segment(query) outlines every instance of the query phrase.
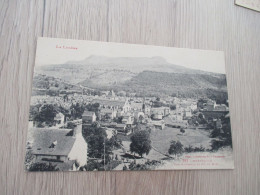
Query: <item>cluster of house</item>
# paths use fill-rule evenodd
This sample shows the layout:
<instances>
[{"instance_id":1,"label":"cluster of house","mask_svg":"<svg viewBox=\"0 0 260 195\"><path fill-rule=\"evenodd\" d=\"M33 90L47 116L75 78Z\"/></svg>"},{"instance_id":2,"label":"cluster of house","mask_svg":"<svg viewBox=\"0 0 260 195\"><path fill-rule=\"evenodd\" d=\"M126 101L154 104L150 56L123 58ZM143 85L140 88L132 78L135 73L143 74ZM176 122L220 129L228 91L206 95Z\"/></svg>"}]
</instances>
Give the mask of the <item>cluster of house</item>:
<instances>
[{"instance_id":1,"label":"cluster of house","mask_svg":"<svg viewBox=\"0 0 260 195\"><path fill-rule=\"evenodd\" d=\"M66 109L68 109L70 108L73 103L74 105L78 103L80 104L84 103L88 103L91 101L91 97L87 96L88 95L76 96L67 96L61 95L63 96L32 96L31 99L30 105L45 104L54 104Z\"/></svg>"},{"instance_id":2,"label":"cluster of house","mask_svg":"<svg viewBox=\"0 0 260 195\"><path fill-rule=\"evenodd\" d=\"M225 104L216 104L216 101L209 99L205 99L204 102L199 102L197 103L199 108L200 108L200 111L229 111L228 105L227 107Z\"/></svg>"},{"instance_id":3,"label":"cluster of house","mask_svg":"<svg viewBox=\"0 0 260 195\"><path fill-rule=\"evenodd\" d=\"M175 105L174 110L167 106L154 107L153 103L157 99L154 97L148 97L144 98L138 97L125 97L125 93L121 92L122 97L117 95L112 91L102 91L99 96L75 95L50 97L40 98L34 97L34 99L43 101L43 103L57 104L65 108L70 108L71 105L77 103L90 103L94 104L98 102L99 106L98 119L105 124L110 122L110 126L114 127L122 132L130 133L136 121L150 125L155 128L162 129L166 126L180 126L187 125L188 121L192 117L195 110L201 111L207 117L209 115L218 115L222 112L228 112L228 107L224 104L218 105L215 101L208 99L202 103L202 104L195 99L172 97L165 97L160 99L160 102L164 105ZM57 128L58 127L62 126L64 122L62 113L59 113L55 118ZM88 113L84 113L82 117L83 118ZM171 119L167 120L166 121L167 117Z\"/></svg>"},{"instance_id":4,"label":"cluster of house","mask_svg":"<svg viewBox=\"0 0 260 195\"><path fill-rule=\"evenodd\" d=\"M110 98L99 98L92 99L91 104L98 103L100 112L97 113L85 111L82 116L83 124L91 124L96 120L97 116L101 122L101 125L105 127L110 129L114 129L114 132L129 134L133 132L133 129L136 123L137 122L141 123L156 129L163 129L167 126L174 127L187 126L187 119L192 116L192 112L197 108L196 105L197 102L193 100L188 100L176 103L182 103L182 105L177 104L176 109L172 110L168 106L154 107L152 105L153 99L149 98L129 98L124 100L120 99ZM173 103L174 98L172 98L164 103ZM167 118L171 118L168 121Z\"/></svg>"},{"instance_id":5,"label":"cluster of house","mask_svg":"<svg viewBox=\"0 0 260 195\"><path fill-rule=\"evenodd\" d=\"M202 114L205 120L209 123L214 125L214 128L219 129L223 128L222 127L222 122L221 118L229 118L229 109L227 105L223 104L216 104L216 101L208 99L204 99L204 101L198 101L198 111L197 115Z\"/></svg>"},{"instance_id":6,"label":"cluster of house","mask_svg":"<svg viewBox=\"0 0 260 195\"><path fill-rule=\"evenodd\" d=\"M87 145L82 135L82 128L77 128L82 125L84 127L92 124L98 119L101 126L105 128L109 139L115 134L119 133L127 135L132 133L137 122L153 128L162 130L166 127L186 127L190 118L194 116L195 109L198 116L201 112L207 121L212 121L217 128L221 128L222 124L220 117L223 116L228 117L228 108L225 104L218 105L214 100L208 100L201 103L194 99L174 98L175 97L161 98L160 101L165 105L176 105L175 109L167 106L154 107L153 104L155 97L147 98L125 97L122 91L122 97L117 96L113 91L101 93L101 96L87 96L83 95L79 96L60 96L52 97L48 96L42 97L33 96L31 105L48 103L51 104L57 104L65 108L77 103L99 103L99 111L95 113L87 110L83 113L82 118L79 122L78 126L74 129L64 129L66 126L65 116L61 113L56 114L54 118L54 126L50 128L36 128L30 123L30 127L32 134L32 138L28 146L32 153L35 157L34 162L45 162L53 164L60 170L77 170L86 164L87 160Z\"/></svg>"}]
</instances>

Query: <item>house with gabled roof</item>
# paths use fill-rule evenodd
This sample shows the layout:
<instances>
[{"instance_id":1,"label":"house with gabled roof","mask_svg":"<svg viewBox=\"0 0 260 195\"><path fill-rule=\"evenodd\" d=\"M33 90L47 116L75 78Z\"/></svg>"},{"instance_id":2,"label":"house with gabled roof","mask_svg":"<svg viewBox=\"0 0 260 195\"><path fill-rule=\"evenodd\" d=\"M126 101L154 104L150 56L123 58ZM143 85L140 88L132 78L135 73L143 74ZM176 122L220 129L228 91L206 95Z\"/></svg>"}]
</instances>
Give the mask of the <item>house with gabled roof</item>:
<instances>
[{"instance_id":1,"label":"house with gabled roof","mask_svg":"<svg viewBox=\"0 0 260 195\"><path fill-rule=\"evenodd\" d=\"M93 99L91 104L98 103L102 109L103 106L103 108L107 108L115 110L120 110L124 113L125 113L131 110L131 105L130 105L128 100L123 101L119 100L102 99Z\"/></svg>"},{"instance_id":2,"label":"house with gabled roof","mask_svg":"<svg viewBox=\"0 0 260 195\"><path fill-rule=\"evenodd\" d=\"M111 119L114 119L116 117L117 113L115 110L107 108L104 108L100 110L100 113L101 119L106 119L107 117Z\"/></svg>"},{"instance_id":3,"label":"house with gabled roof","mask_svg":"<svg viewBox=\"0 0 260 195\"><path fill-rule=\"evenodd\" d=\"M91 124L96 121L97 116L96 116L95 112L90 111L86 110L85 110L82 116L82 123L85 124Z\"/></svg>"},{"instance_id":4,"label":"house with gabled roof","mask_svg":"<svg viewBox=\"0 0 260 195\"><path fill-rule=\"evenodd\" d=\"M84 139L82 135L81 130L75 131L77 130L65 129L60 129L38 128L32 128L32 142L31 153L35 158L33 163L43 163L55 165L58 170L64 171L77 170L82 166L86 165L87 161L87 144Z\"/></svg>"}]
</instances>

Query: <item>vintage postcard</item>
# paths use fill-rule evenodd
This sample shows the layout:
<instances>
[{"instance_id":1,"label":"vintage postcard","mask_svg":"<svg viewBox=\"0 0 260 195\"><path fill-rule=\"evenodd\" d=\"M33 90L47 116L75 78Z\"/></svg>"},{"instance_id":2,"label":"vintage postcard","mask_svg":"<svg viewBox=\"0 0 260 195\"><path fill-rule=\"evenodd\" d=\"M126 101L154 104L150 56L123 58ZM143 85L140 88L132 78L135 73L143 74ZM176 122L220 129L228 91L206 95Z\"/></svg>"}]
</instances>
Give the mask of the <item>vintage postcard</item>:
<instances>
[{"instance_id":1,"label":"vintage postcard","mask_svg":"<svg viewBox=\"0 0 260 195\"><path fill-rule=\"evenodd\" d=\"M234 169L228 95L225 70L224 52L218 51L211 51L142 45L48 38L38 38L36 58L33 80L30 107L28 135L26 148L25 167L27 171L96 171L119 170L166 170L189 169Z\"/></svg>"}]
</instances>

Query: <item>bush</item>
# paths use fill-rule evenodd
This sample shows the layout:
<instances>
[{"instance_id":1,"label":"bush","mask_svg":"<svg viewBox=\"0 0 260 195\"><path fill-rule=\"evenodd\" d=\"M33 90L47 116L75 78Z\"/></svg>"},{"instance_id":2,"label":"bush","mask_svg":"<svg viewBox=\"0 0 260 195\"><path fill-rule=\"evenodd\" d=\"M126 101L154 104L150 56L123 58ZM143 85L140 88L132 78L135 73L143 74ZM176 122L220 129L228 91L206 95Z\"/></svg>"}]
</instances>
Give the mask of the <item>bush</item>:
<instances>
[{"instance_id":1,"label":"bush","mask_svg":"<svg viewBox=\"0 0 260 195\"><path fill-rule=\"evenodd\" d=\"M205 149L202 145L199 147L192 147L190 144L189 146L184 148L184 151L188 153L195 152L204 152L205 150Z\"/></svg>"},{"instance_id":2,"label":"bush","mask_svg":"<svg viewBox=\"0 0 260 195\"><path fill-rule=\"evenodd\" d=\"M158 165L161 164L159 161L154 160L150 161L149 160L143 164L136 164L135 162L131 162L129 166L129 170L149 170L153 169L153 167Z\"/></svg>"},{"instance_id":3,"label":"bush","mask_svg":"<svg viewBox=\"0 0 260 195\"><path fill-rule=\"evenodd\" d=\"M221 148L228 146L232 147L232 140L230 137L229 139L221 140L212 140L211 143L211 151L216 151Z\"/></svg>"},{"instance_id":4,"label":"bush","mask_svg":"<svg viewBox=\"0 0 260 195\"><path fill-rule=\"evenodd\" d=\"M31 150L27 150L26 152L25 159L25 166L27 170L28 168L28 171L33 163L34 157L35 159L34 155L33 155Z\"/></svg>"},{"instance_id":5,"label":"bush","mask_svg":"<svg viewBox=\"0 0 260 195\"><path fill-rule=\"evenodd\" d=\"M127 166L125 164L123 167L123 171L127 170Z\"/></svg>"},{"instance_id":6,"label":"bush","mask_svg":"<svg viewBox=\"0 0 260 195\"><path fill-rule=\"evenodd\" d=\"M149 166L145 164L135 164L133 161L131 164L130 162L129 169L130 170L140 171L143 170L150 170Z\"/></svg>"},{"instance_id":7,"label":"bush","mask_svg":"<svg viewBox=\"0 0 260 195\"><path fill-rule=\"evenodd\" d=\"M194 152L201 152L205 151L205 148L201 145L200 147L196 147L194 148Z\"/></svg>"},{"instance_id":8,"label":"bush","mask_svg":"<svg viewBox=\"0 0 260 195\"><path fill-rule=\"evenodd\" d=\"M212 140L211 143L211 149L212 151L216 151L220 148L224 147L225 146L224 141L216 140Z\"/></svg>"},{"instance_id":9,"label":"bush","mask_svg":"<svg viewBox=\"0 0 260 195\"><path fill-rule=\"evenodd\" d=\"M67 128L69 129L73 129L78 126L76 124L72 122L68 122L67 124Z\"/></svg>"},{"instance_id":10,"label":"bush","mask_svg":"<svg viewBox=\"0 0 260 195\"><path fill-rule=\"evenodd\" d=\"M211 150L214 151L218 150L218 149L223 147L228 146L232 147L232 142L231 131L230 120L229 118L227 119L222 119L222 128L220 129L214 129L211 133L210 137L214 138L218 138L216 140L212 140L211 143Z\"/></svg>"},{"instance_id":11,"label":"bush","mask_svg":"<svg viewBox=\"0 0 260 195\"><path fill-rule=\"evenodd\" d=\"M120 164L121 164L121 161L115 160L110 161L106 166L105 164L105 170L112 170Z\"/></svg>"},{"instance_id":12,"label":"bush","mask_svg":"<svg viewBox=\"0 0 260 195\"><path fill-rule=\"evenodd\" d=\"M87 165L86 165L83 167L87 170L85 171L88 171L100 170L103 166L102 164L96 161L92 160L88 162Z\"/></svg>"},{"instance_id":13,"label":"bush","mask_svg":"<svg viewBox=\"0 0 260 195\"><path fill-rule=\"evenodd\" d=\"M43 163L38 162L40 163L35 163L30 166L29 171L58 171L58 167L57 169L55 165L54 167L50 162L49 164Z\"/></svg>"},{"instance_id":14,"label":"bush","mask_svg":"<svg viewBox=\"0 0 260 195\"><path fill-rule=\"evenodd\" d=\"M148 161L144 164L151 166L156 166L160 164L160 161L154 160L149 161L151 160Z\"/></svg>"},{"instance_id":15,"label":"bush","mask_svg":"<svg viewBox=\"0 0 260 195\"><path fill-rule=\"evenodd\" d=\"M170 147L168 151L169 154L175 154L173 155L182 154L183 152L183 146L180 141L175 142L177 141L171 141Z\"/></svg>"},{"instance_id":16,"label":"bush","mask_svg":"<svg viewBox=\"0 0 260 195\"><path fill-rule=\"evenodd\" d=\"M194 149L190 144L189 146L184 148L184 151L188 153L190 153L194 151Z\"/></svg>"}]
</instances>

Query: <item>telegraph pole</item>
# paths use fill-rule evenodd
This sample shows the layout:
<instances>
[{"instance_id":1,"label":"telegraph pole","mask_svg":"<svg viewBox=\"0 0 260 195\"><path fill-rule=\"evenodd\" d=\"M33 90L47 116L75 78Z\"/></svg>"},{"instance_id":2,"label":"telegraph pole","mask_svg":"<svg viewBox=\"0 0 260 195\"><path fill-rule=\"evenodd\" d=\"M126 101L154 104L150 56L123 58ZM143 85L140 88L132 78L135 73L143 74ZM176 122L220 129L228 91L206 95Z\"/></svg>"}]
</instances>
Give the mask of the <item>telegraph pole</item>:
<instances>
[{"instance_id":1,"label":"telegraph pole","mask_svg":"<svg viewBox=\"0 0 260 195\"><path fill-rule=\"evenodd\" d=\"M106 147L105 136L104 138L104 168L105 170L106 158Z\"/></svg>"}]
</instances>

